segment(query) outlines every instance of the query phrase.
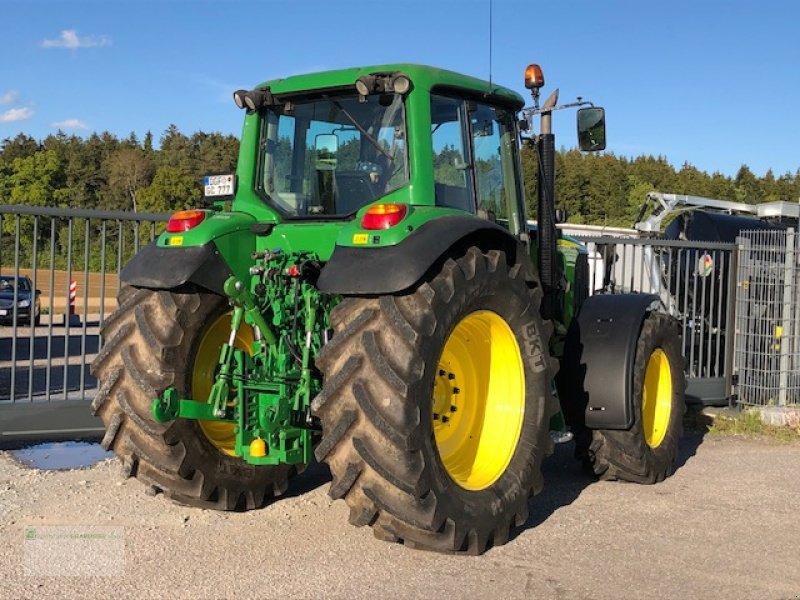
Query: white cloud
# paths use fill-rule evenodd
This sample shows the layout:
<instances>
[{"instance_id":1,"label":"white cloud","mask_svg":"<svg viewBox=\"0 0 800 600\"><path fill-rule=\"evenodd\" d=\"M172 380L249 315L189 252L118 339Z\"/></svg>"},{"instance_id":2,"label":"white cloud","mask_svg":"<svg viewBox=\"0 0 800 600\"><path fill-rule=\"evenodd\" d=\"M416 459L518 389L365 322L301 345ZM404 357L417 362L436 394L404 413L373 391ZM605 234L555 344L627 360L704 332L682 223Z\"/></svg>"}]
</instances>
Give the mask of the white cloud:
<instances>
[{"instance_id":1,"label":"white cloud","mask_svg":"<svg viewBox=\"0 0 800 600\"><path fill-rule=\"evenodd\" d=\"M89 129L88 125L78 119L71 118L61 121L52 123L51 126L52 128L65 130L74 129Z\"/></svg>"},{"instance_id":2,"label":"white cloud","mask_svg":"<svg viewBox=\"0 0 800 600\"><path fill-rule=\"evenodd\" d=\"M18 96L17 91L11 90L1 95L0 96L0 104L10 104L16 101Z\"/></svg>"},{"instance_id":3,"label":"white cloud","mask_svg":"<svg viewBox=\"0 0 800 600\"><path fill-rule=\"evenodd\" d=\"M111 45L111 39L107 36L90 36L80 37L76 30L62 30L59 38L55 39L45 39L42 43L42 48L64 48L71 49L97 47L107 46Z\"/></svg>"},{"instance_id":4,"label":"white cloud","mask_svg":"<svg viewBox=\"0 0 800 600\"><path fill-rule=\"evenodd\" d=\"M32 109L25 107L23 108L14 108L0 114L0 123L9 123L28 119L32 117L34 113Z\"/></svg>"}]
</instances>

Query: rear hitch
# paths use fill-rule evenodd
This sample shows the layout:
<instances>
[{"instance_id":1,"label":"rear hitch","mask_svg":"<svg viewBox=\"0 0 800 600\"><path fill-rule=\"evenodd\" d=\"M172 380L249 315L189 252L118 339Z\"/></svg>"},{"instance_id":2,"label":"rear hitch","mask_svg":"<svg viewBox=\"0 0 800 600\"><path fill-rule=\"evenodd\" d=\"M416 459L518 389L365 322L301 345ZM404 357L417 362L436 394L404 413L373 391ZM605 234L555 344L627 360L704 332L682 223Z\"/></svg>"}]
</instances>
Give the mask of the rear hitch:
<instances>
[{"instance_id":1,"label":"rear hitch","mask_svg":"<svg viewBox=\"0 0 800 600\"><path fill-rule=\"evenodd\" d=\"M314 285L318 271L318 256L307 253L285 254L277 250L258 254L248 283L231 276L222 287L232 306L230 336L221 346L214 379L207 398L184 399L176 388L168 388L153 403L152 412L155 422L164 423L180 418L230 423L236 440L230 449L244 461L255 465L306 464L311 461L313 442L319 436L320 423L309 416L311 399L321 388L320 376L314 367L315 356L327 339L330 311L336 300L319 292ZM253 344L246 349L235 346L240 328L244 325L253 328Z\"/></svg>"}]
</instances>

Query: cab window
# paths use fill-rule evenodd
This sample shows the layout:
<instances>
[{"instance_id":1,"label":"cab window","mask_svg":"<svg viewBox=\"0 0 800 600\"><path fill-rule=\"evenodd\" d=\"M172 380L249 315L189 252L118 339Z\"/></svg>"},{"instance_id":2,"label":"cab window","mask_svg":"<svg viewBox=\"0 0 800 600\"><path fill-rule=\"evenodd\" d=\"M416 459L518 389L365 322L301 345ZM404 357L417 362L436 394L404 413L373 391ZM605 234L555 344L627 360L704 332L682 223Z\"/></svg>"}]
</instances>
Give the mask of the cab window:
<instances>
[{"instance_id":1,"label":"cab window","mask_svg":"<svg viewBox=\"0 0 800 600\"><path fill-rule=\"evenodd\" d=\"M479 213L508 225L512 231L518 231L519 223L509 223L510 219L518 220L518 207L519 185L515 121L515 116L512 111L475 102L474 108L470 113L470 125L475 163L474 167L477 190L477 205Z\"/></svg>"},{"instance_id":2,"label":"cab window","mask_svg":"<svg viewBox=\"0 0 800 600\"><path fill-rule=\"evenodd\" d=\"M474 212L475 208L474 192L469 161L469 144L468 123L466 115L466 107L463 100L435 95L431 96L431 114L432 118L431 135L433 154L433 165L436 201L437 205Z\"/></svg>"}]
</instances>

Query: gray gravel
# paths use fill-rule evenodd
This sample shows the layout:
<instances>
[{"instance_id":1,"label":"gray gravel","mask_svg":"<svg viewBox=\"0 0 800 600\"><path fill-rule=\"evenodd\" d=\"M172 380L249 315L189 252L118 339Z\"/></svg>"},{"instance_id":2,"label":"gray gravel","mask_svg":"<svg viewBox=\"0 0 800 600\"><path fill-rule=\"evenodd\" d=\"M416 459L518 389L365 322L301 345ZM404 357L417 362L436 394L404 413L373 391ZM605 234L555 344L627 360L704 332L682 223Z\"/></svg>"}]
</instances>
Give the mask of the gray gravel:
<instances>
[{"instance_id":1,"label":"gray gravel","mask_svg":"<svg viewBox=\"0 0 800 600\"><path fill-rule=\"evenodd\" d=\"M317 465L296 480L287 496L262 509L246 513L217 513L178 506L160 496L150 497L136 480L123 480L113 459L84 470L45 472L25 468L0 452L0 598L227 598L231 597L326 598L422 597L431 598L753 598L800 599L800 445L729 437L685 438L678 472L666 482L652 487L588 481L570 458L571 446L561 446L545 466L546 490L531 502L531 521L510 543L478 557L454 557L416 551L375 540L368 529L349 527L345 504L327 498L328 473ZM124 528L125 558L123 577L59 577L25 576L23 568L23 529L43 525L104 525Z\"/></svg>"}]
</instances>

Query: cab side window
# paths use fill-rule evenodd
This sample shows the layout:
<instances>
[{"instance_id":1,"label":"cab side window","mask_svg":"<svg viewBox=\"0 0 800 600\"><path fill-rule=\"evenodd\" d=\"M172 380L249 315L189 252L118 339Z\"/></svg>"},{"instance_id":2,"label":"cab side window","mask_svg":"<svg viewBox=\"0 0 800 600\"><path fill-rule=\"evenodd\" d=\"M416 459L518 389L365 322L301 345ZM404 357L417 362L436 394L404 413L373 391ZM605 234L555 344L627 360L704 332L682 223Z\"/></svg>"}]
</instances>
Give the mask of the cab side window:
<instances>
[{"instance_id":1,"label":"cab side window","mask_svg":"<svg viewBox=\"0 0 800 600\"><path fill-rule=\"evenodd\" d=\"M469 138L465 103L461 100L432 94L431 101L431 115L432 119L431 136L433 148L433 165L436 200L437 205L464 210L470 212L475 212L475 203L470 164Z\"/></svg>"},{"instance_id":2,"label":"cab side window","mask_svg":"<svg viewBox=\"0 0 800 600\"><path fill-rule=\"evenodd\" d=\"M518 168L514 114L509 110L476 103L470 114L470 120L475 164L474 168L477 187L478 210L493 220L498 220L516 230L518 223L508 223L509 218L517 214L518 198Z\"/></svg>"}]
</instances>

